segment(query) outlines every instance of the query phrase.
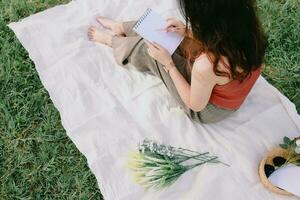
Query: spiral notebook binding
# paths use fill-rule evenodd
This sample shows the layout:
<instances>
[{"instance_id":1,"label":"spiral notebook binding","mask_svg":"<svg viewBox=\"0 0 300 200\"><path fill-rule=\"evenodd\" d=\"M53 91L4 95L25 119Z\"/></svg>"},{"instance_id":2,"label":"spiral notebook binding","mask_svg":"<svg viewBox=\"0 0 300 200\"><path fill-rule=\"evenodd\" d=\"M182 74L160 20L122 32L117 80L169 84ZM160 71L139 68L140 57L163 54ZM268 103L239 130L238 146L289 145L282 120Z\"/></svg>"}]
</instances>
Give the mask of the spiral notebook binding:
<instances>
[{"instance_id":1,"label":"spiral notebook binding","mask_svg":"<svg viewBox=\"0 0 300 200\"><path fill-rule=\"evenodd\" d=\"M140 25L144 20L152 11L149 7L137 22L134 26L133 29L136 30L137 30Z\"/></svg>"}]
</instances>

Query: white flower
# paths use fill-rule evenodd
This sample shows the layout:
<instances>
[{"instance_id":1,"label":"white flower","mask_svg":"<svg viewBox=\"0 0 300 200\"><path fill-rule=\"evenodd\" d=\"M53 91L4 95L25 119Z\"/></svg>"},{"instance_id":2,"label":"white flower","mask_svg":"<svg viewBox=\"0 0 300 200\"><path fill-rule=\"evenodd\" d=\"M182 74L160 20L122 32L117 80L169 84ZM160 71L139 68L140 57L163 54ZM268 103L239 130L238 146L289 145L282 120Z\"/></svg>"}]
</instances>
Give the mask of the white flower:
<instances>
[{"instance_id":1,"label":"white flower","mask_svg":"<svg viewBox=\"0 0 300 200\"><path fill-rule=\"evenodd\" d=\"M300 139L297 139L296 142L297 147L300 147Z\"/></svg>"},{"instance_id":2,"label":"white flower","mask_svg":"<svg viewBox=\"0 0 300 200\"><path fill-rule=\"evenodd\" d=\"M296 147L295 149L295 153L300 154L300 147Z\"/></svg>"}]
</instances>

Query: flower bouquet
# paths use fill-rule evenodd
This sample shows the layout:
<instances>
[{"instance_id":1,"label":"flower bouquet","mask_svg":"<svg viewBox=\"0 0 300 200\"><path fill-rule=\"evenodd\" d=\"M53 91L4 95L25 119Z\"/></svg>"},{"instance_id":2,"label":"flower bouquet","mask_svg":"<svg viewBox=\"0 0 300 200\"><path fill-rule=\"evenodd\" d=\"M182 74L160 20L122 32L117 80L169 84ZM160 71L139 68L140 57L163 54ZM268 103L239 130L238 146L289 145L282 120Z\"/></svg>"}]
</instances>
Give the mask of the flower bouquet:
<instances>
[{"instance_id":1,"label":"flower bouquet","mask_svg":"<svg viewBox=\"0 0 300 200\"><path fill-rule=\"evenodd\" d=\"M283 143L281 144L270 152L268 154L261 162L259 168L259 173L261 181L265 187L269 189L269 190L279 194L286 195L292 195L292 194L284 190L273 185L268 179L271 174L280 168L284 167L290 164L297 165L295 166L300 166L300 138L296 138L292 139L285 137L283 139Z\"/></svg>"},{"instance_id":2,"label":"flower bouquet","mask_svg":"<svg viewBox=\"0 0 300 200\"><path fill-rule=\"evenodd\" d=\"M128 166L131 171L134 178L134 182L138 183L144 186L145 190L152 188L159 190L167 187L171 185L183 174L189 170L206 163L223 163L219 161L217 156L213 156L208 153L210 152L201 153L194 151L182 148L175 148L177 147L163 145L151 140L146 139L139 143L138 152L130 152L128 162Z\"/></svg>"}]
</instances>

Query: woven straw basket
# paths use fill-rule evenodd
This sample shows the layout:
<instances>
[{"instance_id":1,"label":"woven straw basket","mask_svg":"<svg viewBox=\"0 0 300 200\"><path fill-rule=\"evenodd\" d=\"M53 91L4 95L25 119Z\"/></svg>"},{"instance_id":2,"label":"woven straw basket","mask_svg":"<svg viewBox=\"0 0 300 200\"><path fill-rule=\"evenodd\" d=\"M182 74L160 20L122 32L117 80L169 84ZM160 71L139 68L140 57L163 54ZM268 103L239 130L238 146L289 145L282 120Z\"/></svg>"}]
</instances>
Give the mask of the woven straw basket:
<instances>
[{"instance_id":1,"label":"woven straw basket","mask_svg":"<svg viewBox=\"0 0 300 200\"><path fill-rule=\"evenodd\" d=\"M274 166L273 162L273 158L277 157L275 156L280 156L286 158L288 151L279 147L277 147L267 154L265 158L260 162L259 169L259 173L260 179L263 185L269 190L275 193L283 195L292 196L292 194L288 192L273 185L272 184L268 179L265 173L264 168L265 164L273 165Z\"/></svg>"}]
</instances>

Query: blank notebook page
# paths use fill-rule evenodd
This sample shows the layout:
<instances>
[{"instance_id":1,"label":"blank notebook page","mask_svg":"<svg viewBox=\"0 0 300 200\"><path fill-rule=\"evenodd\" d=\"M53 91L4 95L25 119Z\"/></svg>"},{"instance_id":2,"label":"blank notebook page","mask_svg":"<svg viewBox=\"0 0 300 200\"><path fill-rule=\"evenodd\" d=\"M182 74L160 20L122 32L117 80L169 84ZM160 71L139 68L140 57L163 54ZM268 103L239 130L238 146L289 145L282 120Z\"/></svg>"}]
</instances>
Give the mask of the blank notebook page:
<instances>
[{"instance_id":1,"label":"blank notebook page","mask_svg":"<svg viewBox=\"0 0 300 200\"><path fill-rule=\"evenodd\" d=\"M137 33L142 37L150 42L155 42L159 44L165 48L171 53L169 54L173 54L184 38L177 33L171 32L168 33L163 30L156 30L159 29L165 29L167 24L165 19L151 9L147 9L143 16L140 18L134 27L133 30Z\"/></svg>"}]
</instances>

